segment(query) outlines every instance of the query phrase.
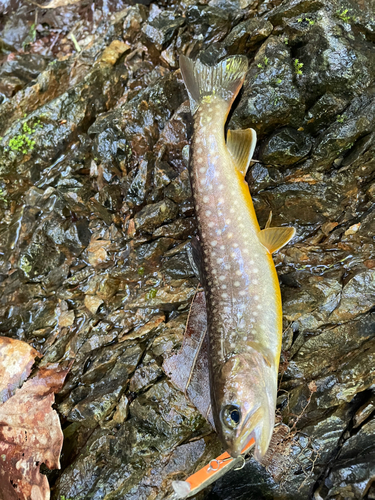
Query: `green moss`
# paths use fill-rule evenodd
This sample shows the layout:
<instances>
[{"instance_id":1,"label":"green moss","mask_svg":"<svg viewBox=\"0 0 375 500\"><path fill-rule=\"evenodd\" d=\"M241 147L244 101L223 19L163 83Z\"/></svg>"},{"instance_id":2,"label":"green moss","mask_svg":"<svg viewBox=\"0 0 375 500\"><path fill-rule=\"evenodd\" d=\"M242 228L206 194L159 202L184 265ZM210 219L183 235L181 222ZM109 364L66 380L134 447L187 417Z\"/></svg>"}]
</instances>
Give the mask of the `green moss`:
<instances>
[{"instance_id":1,"label":"green moss","mask_svg":"<svg viewBox=\"0 0 375 500\"><path fill-rule=\"evenodd\" d=\"M139 267L137 271L138 275L143 276L145 272L145 270L143 266Z\"/></svg>"},{"instance_id":2,"label":"green moss","mask_svg":"<svg viewBox=\"0 0 375 500\"><path fill-rule=\"evenodd\" d=\"M351 20L351 16L348 16L349 9L343 9L342 11L338 10L336 13L338 18L347 23Z\"/></svg>"},{"instance_id":3,"label":"green moss","mask_svg":"<svg viewBox=\"0 0 375 500\"><path fill-rule=\"evenodd\" d=\"M264 62L265 66L267 66L269 61L268 57L266 55L264 58Z\"/></svg>"},{"instance_id":4,"label":"green moss","mask_svg":"<svg viewBox=\"0 0 375 500\"><path fill-rule=\"evenodd\" d=\"M37 128L43 128L43 126L38 119L35 123L30 126L26 121L23 123L22 128L23 133L18 135L11 138L7 146L8 150L13 151L17 153L27 154L32 152L34 148L35 144L35 140L31 139Z\"/></svg>"},{"instance_id":5,"label":"green moss","mask_svg":"<svg viewBox=\"0 0 375 500\"><path fill-rule=\"evenodd\" d=\"M146 299L149 300L155 298L157 294L157 290L153 288L151 289L150 289L148 293L146 295Z\"/></svg>"},{"instance_id":6,"label":"green moss","mask_svg":"<svg viewBox=\"0 0 375 500\"><path fill-rule=\"evenodd\" d=\"M338 115L336 121L339 123L343 123L347 118L348 117L344 114L342 115Z\"/></svg>"},{"instance_id":7,"label":"green moss","mask_svg":"<svg viewBox=\"0 0 375 500\"><path fill-rule=\"evenodd\" d=\"M32 266L30 262L27 257L25 255L21 257L19 267L23 270L26 275L28 275L32 269Z\"/></svg>"},{"instance_id":8,"label":"green moss","mask_svg":"<svg viewBox=\"0 0 375 500\"><path fill-rule=\"evenodd\" d=\"M298 75L303 75L302 68L304 64L299 62L298 58L297 60L296 58L294 61L294 65L295 73Z\"/></svg>"}]
</instances>

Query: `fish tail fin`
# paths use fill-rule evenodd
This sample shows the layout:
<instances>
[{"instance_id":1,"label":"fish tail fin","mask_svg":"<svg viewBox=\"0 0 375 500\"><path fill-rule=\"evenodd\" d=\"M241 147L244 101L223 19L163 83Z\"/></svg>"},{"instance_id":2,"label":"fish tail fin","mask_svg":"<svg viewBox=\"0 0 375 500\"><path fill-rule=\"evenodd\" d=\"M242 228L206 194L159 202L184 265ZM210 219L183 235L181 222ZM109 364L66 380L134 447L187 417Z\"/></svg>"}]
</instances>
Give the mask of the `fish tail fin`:
<instances>
[{"instance_id":1,"label":"fish tail fin","mask_svg":"<svg viewBox=\"0 0 375 500\"><path fill-rule=\"evenodd\" d=\"M185 56L181 55L179 59L181 72L189 95L191 111L193 116L203 100L209 102L210 97L218 97L228 103L228 112L243 83L248 67L248 60L246 56L231 56L224 59L214 66L208 66L198 61L193 61Z\"/></svg>"}]
</instances>

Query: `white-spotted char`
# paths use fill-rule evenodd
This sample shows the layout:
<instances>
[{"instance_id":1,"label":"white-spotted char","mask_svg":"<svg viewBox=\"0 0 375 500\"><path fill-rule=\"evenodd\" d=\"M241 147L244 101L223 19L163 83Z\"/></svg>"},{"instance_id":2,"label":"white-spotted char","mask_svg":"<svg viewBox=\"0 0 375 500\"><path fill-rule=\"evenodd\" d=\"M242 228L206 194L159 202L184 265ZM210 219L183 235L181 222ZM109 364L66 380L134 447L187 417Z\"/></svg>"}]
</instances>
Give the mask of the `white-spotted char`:
<instances>
[{"instance_id":1,"label":"white-spotted char","mask_svg":"<svg viewBox=\"0 0 375 500\"><path fill-rule=\"evenodd\" d=\"M243 83L248 65L246 56L230 56L212 67L180 56L180 67L189 94L191 109L194 119L194 132L190 165L191 180L199 231L201 257L199 265L206 295L208 320L211 398L216 430L232 456L238 456L252 437L256 439L255 456L258 460L266 454L273 431L282 330L282 312L279 282L271 254L286 244L294 236L294 228L269 228L269 222L264 230L260 230L245 177L256 143L256 133L253 129L229 131L225 140L225 124L232 104Z\"/></svg>"}]
</instances>

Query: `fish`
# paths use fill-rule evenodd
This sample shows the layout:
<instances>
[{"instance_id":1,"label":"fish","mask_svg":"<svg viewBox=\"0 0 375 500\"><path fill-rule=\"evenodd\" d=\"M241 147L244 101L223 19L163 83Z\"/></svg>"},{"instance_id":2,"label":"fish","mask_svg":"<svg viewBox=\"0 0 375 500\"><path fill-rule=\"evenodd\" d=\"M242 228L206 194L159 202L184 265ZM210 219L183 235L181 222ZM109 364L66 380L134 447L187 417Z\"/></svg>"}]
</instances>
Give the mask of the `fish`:
<instances>
[{"instance_id":1,"label":"fish","mask_svg":"<svg viewBox=\"0 0 375 500\"><path fill-rule=\"evenodd\" d=\"M232 457L238 457L251 439L255 439L254 457L260 462L267 451L274 429L278 373L282 335L282 308L279 282L272 255L289 242L296 232L293 227L270 227L271 216L264 229L260 229L247 182L245 177L255 149L257 137L254 129L226 130L226 122L234 101L243 84L248 67L248 57L238 55L225 58L212 67L180 55L180 69L188 94L194 122L189 169L198 228L198 239L194 240L193 251L206 297L209 344L210 396L215 427L219 437Z\"/></svg>"}]
</instances>

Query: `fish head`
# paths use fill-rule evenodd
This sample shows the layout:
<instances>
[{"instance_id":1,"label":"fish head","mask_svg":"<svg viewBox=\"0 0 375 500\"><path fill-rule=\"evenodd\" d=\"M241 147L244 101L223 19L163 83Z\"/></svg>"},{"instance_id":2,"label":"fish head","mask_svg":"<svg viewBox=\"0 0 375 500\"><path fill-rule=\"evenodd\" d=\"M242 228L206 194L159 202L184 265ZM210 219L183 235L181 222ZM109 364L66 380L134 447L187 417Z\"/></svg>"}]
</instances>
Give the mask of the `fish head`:
<instances>
[{"instance_id":1,"label":"fish head","mask_svg":"<svg viewBox=\"0 0 375 500\"><path fill-rule=\"evenodd\" d=\"M262 356L255 352L251 354L237 354L229 358L215 377L212 394L213 413L216 429L220 438L227 448L228 453L233 457L237 457L249 442L251 438L255 438L255 447L254 456L259 462L266 452L273 432L275 415L276 395L277 388L274 380L278 378L270 372L271 369Z\"/></svg>"}]
</instances>

